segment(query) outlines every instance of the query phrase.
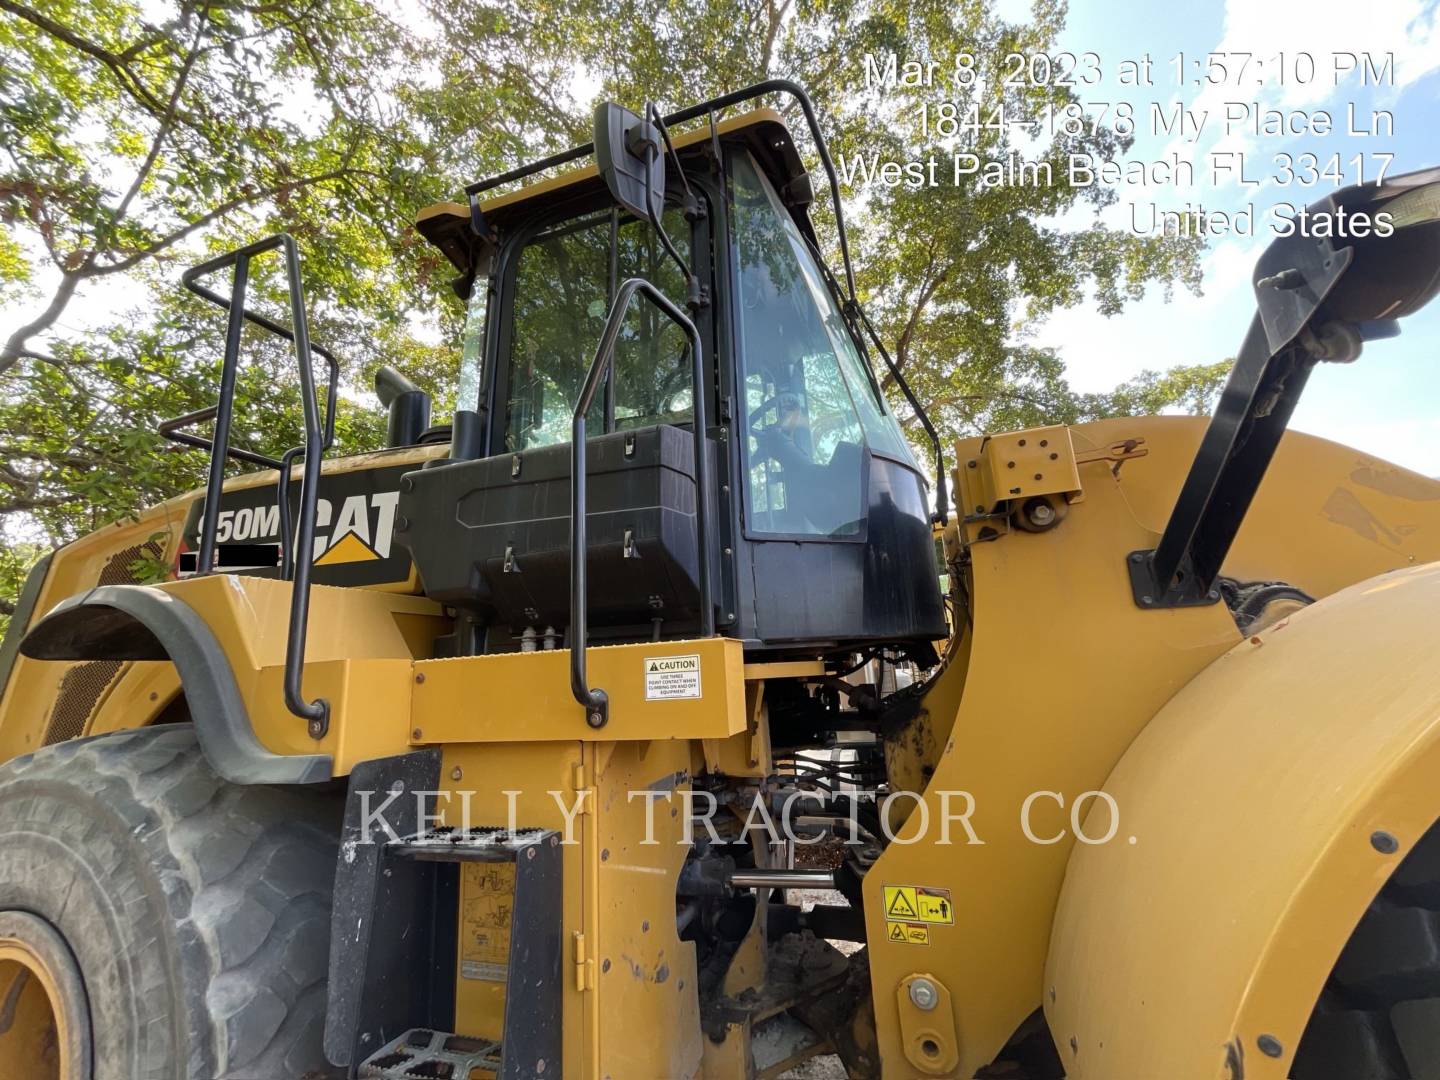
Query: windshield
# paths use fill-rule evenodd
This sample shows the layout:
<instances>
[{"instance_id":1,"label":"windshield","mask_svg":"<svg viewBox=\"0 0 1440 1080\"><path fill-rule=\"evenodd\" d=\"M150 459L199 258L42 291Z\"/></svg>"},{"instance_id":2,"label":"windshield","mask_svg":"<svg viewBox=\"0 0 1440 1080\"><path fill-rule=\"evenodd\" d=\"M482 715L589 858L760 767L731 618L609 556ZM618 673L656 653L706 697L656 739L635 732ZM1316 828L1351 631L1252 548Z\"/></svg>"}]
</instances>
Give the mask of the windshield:
<instances>
[{"instance_id":1,"label":"windshield","mask_svg":"<svg viewBox=\"0 0 1440 1080\"><path fill-rule=\"evenodd\" d=\"M858 535L864 516L864 447L915 466L892 414L885 410L867 365L857 349L798 228L748 154L736 154L731 163L738 324L745 397L748 523L753 532L842 538Z\"/></svg>"},{"instance_id":2,"label":"windshield","mask_svg":"<svg viewBox=\"0 0 1440 1080\"><path fill-rule=\"evenodd\" d=\"M553 225L529 240L519 254L514 283L513 315L505 412L505 448L510 452L570 441L571 417L607 317L613 287L632 275L646 278L668 296L684 297L687 285L674 261L668 257L650 224L607 211ZM615 353L614 429L664 424L689 424L692 413L691 371L685 334L652 304L631 303ZM662 222L668 234L687 258L689 227L677 209L669 209ZM600 431L604 424L603 394L586 418L590 431ZM614 231L616 262L613 272L609 261Z\"/></svg>"}]
</instances>

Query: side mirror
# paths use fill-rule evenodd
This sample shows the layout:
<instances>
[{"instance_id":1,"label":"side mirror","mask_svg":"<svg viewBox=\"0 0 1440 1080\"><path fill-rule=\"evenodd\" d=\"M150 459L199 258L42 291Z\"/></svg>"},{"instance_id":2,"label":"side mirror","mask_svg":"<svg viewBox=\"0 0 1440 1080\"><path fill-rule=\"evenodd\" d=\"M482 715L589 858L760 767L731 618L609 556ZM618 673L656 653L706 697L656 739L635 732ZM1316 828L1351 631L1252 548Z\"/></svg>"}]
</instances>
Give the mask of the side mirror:
<instances>
[{"instance_id":1,"label":"side mirror","mask_svg":"<svg viewBox=\"0 0 1440 1080\"><path fill-rule=\"evenodd\" d=\"M641 220L658 220L664 211L665 164L658 130L639 116L616 104L607 102L597 106L594 115L594 152L598 171L615 200L625 209Z\"/></svg>"}]
</instances>

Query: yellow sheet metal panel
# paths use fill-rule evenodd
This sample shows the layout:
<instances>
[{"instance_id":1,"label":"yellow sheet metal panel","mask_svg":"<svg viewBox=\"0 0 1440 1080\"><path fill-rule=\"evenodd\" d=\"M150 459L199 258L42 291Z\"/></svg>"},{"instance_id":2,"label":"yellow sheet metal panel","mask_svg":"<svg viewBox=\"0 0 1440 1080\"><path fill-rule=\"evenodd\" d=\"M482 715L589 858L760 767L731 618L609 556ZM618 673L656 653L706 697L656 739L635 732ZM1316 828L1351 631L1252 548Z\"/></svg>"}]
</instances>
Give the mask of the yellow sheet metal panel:
<instances>
[{"instance_id":1,"label":"yellow sheet metal panel","mask_svg":"<svg viewBox=\"0 0 1440 1080\"><path fill-rule=\"evenodd\" d=\"M1385 571L1440 559L1440 482L1340 444L1291 430L1285 434L1225 563L1225 573L1243 580L1285 580L1318 597ZM1104 420L1073 428L1077 451L1125 437L1144 437L1148 456L1124 464L1120 478L1138 521L1157 532L1163 528L1208 421L1201 417L1160 416Z\"/></svg>"},{"instance_id":2,"label":"yellow sheet metal panel","mask_svg":"<svg viewBox=\"0 0 1440 1080\"><path fill-rule=\"evenodd\" d=\"M1047 979L1055 994L1045 1008L1071 1077L1232 1077L1241 1059L1245 1078L1284 1078L1324 979L1359 917L1392 870L1440 813L1440 639L1433 630L1440 605L1440 565L1398 571L1351 587L1243 641L1199 675L1147 727L1104 785L1118 806L1120 827L1114 843L1074 848L1057 916ZM1376 829L1399 838L1399 851L1385 855L1370 843ZM1277 1040L1283 1052L1272 1058L1258 1049L1261 1034Z\"/></svg>"},{"instance_id":3,"label":"yellow sheet metal panel","mask_svg":"<svg viewBox=\"0 0 1440 1080\"><path fill-rule=\"evenodd\" d=\"M1067 426L1057 425L986 436L975 446L969 439L961 442L957 459L957 490L969 494L963 505L967 513L989 512L1000 502L1049 494L1063 494L1079 491L1081 487L1070 430Z\"/></svg>"},{"instance_id":4,"label":"yellow sheet metal panel","mask_svg":"<svg viewBox=\"0 0 1440 1080\"><path fill-rule=\"evenodd\" d=\"M903 980L918 971L928 972L949 989L960 1063L946 1075L969 1076L991 1059L1023 1020L1040 1005L1044 960L1069 847L1068 806L1075 796L1100 786L1133 738L1166 700L1199 669L1239 639L1234 622L1221 606L1149 613L1134 605L1125 568L1126 553L1152 544L1155 536L1134 519L1107 462L1079 467L1085 495L1057 528L1041 533L1012 532L973 546L973 637L944 673L922 698L921 710L953 717L924 794L925 814L913 808L898 841L890 845L865 878L865 904L878 1037L886 1067L911 1074L896 994ZM928 944L888 940L884 907L885 886L948 890L954 906L954 924L927 924ZM1066 810L1047 800L1033 805L1032 828L1040 836L1066 835L1054 845L1032 844L1021 829L1021 815L1027 796L1042 789L1064 793ZM963 813L966 793L975 801L970 821L981 844L971 845L961 823L950 823L950 845L941 844L941 816ZM929 843L906 844L927 822Z\"/></svg>"},{"instance_id":5,"label":"yellow sheet metal panel","mask_svg":"<svg viewBox=\"0 0 1440 1080\"><path fill-rule=\"evenodd\" d=\"M725 738L746 730L743 648L739 641L721 638L595 647L587 650L587 674L591 687L603 688L610 697L609 723L599 730L587 727L584 710L571 696L568 649L423 661L415 665L413 726L421 731L414 741L421 743L572 740L579 738L603 741Z\"/></svg>"},{"instance_id":6,"label":"yellow sheet metal panel","mask_svg":"<svg viewBox=\"0 0 1440 1080\"><path fill-rule=\"evenodd\" d=\"M600 1016L600 1075L614 1077L692 1077L699 1071L702 1051L695 944L679 940L675 912L676 879L691 847L686 841L688 818L686 798L690 789L691 748L686 742L673 741L608 744L598 748L599 767L596 783L599 899L597 932L594 939Z\"/></svg>"}]
</instances>

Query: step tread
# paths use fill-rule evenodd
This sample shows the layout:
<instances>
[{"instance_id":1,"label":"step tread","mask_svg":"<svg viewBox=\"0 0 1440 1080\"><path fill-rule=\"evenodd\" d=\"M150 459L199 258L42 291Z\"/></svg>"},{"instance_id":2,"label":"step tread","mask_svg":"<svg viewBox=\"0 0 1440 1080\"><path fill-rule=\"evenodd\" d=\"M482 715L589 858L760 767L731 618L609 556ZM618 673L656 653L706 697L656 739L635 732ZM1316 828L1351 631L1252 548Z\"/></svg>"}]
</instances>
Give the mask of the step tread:
<instances>
[{"instance_id":1,"label":"step tread","mask_svg":"<svg viewBox=\"0 0 1440 1080\"><path fill-rule=\"evenodd\" d=\"M356 1075L364 1080L469 1080L473 1076L499 1075L501 1068L501 1044L495 1041L424 1028L417 1028L407 1031L381 1048L362 1063Z\"/></svg>"}]
</instances>

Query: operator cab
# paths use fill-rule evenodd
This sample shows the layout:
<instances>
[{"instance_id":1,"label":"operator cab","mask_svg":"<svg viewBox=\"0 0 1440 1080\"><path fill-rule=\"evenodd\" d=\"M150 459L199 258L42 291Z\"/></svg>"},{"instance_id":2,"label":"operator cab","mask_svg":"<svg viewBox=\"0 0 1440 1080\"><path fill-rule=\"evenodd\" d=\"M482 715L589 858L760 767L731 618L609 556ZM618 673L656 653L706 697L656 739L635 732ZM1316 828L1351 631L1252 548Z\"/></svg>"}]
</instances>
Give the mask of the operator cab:
<instances>
[{"instance_id":1,"label":"operator cab","mask_svg":"<svg viewBox=\"0 0 1440 1080\"><path fill-rule=\"evenodd\" d=\"M573 459L583 456L585 557L580 585L589 643L695 637L708 627L702 594L710 592L714 631L745 641L747 653L811 657L882 645L933 661L931 642L946 634L924 477L886 400L838 284L823 266L808 211L813 189L780 115L762 109L666 138L655 173L664 208L640 214L615 196L615 180L593 165L470 206L446 203L423 212L417 227L461 272L454 285L469 310L451 457L407 475L401 485L397 538L410 548L426 594L458 609L465 627L453 646L460 655L570 642ZM583 417L583 455L575 454L573 420L619 291L634 278L644 279L688 317L699 343L701 383L697 393L689 329L640 294L613 315L613 361ZM705 470L697 469L696 408L704 417Z\"/></svg>"}]
</instances>

